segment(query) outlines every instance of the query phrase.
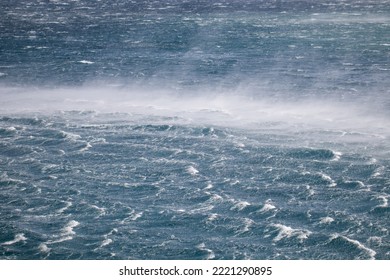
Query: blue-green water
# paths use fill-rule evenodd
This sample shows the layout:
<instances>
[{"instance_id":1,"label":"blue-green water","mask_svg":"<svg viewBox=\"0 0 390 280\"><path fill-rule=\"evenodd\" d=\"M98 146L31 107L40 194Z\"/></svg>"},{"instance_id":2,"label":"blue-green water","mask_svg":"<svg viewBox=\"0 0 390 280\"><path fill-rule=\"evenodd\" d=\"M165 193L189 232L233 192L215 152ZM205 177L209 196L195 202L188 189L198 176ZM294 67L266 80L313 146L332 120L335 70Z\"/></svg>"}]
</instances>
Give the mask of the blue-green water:
<instances>
[{"instance_id":1,"label":"blue-green water","mask_svg":"<svg viewBox=\"0 0 390 280\"><path fill-rule=\"evenodd\" d=\"M228 1L124 1L44 0L38 1L1 1L0 6L0 259L390 259L389 213L390 181L390 78L390 1L262 1L258 0Z\"/></svg>"}]
</instances>

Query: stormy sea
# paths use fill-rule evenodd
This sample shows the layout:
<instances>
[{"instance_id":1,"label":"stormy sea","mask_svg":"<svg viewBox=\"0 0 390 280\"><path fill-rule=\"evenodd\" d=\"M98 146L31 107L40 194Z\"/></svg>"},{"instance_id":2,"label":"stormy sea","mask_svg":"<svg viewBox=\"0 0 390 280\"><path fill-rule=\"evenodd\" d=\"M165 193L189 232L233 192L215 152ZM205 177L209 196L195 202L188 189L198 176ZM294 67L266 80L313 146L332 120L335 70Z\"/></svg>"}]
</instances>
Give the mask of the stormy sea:
<instances>
[{"instance_id":1,"label":"stormy sea","mask_svg":"<svg viewBox=\"0 0 390 280\"><path fill-rule=\"evenodd\" d=\"M390 259L390 0L384 0L110 0L1 0L0 5L0 259L58 259L62 260L91 259L185 260L300 259L321 260Z\"/></svg>"}]
</instances>

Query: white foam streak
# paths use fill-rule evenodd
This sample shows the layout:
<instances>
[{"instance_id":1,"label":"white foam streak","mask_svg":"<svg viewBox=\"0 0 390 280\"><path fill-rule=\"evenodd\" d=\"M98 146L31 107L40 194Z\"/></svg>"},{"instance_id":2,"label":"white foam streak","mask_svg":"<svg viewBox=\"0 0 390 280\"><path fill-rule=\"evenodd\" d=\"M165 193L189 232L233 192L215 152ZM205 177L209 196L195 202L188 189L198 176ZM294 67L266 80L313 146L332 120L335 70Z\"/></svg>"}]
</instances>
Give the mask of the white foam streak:
<instances>
[{"instance_id":1,"label":"white foam streak","mask_svg":"<svg viewBox=\"0 0 390 280\"><path fill-rule=\"evenodd\" d=\"M12 245L19 242L27 240L27 239L23 233L18 233L20 234L16 234L13 240L2 243L1 244L1 245L6 246Z\"/></svg>"},{"instance_id":2,"label":"white foam streak","mask_svg":"<svg viewBox=\"0 0 390 280\"><path fill-rule=\"evenodd\" d=\"M80 61L79 62L79 63L86 64L94 64L94 62L86 60L82 60Z\"/></svg>"}]
</instances>

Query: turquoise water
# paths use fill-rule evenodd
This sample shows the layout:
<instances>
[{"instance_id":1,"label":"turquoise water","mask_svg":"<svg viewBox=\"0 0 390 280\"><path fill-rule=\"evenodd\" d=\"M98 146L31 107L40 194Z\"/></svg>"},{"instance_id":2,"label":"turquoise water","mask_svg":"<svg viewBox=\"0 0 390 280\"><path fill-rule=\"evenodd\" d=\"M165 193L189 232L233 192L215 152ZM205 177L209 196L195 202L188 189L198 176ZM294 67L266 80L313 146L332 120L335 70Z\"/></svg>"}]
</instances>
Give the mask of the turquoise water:
<instances>
[{"instance_id":1,"label":"turquoise water","mask_svg":"<svg viewBox=\"0 0 390 280\"><path fill-rule=\"evenodd\" d=\"M389 105L390 37L390 1L384 1L123 1L3 1L0 5L0 199L0 259L390 259L389 215L390 179Z\"/></svg>"}]
</instances>

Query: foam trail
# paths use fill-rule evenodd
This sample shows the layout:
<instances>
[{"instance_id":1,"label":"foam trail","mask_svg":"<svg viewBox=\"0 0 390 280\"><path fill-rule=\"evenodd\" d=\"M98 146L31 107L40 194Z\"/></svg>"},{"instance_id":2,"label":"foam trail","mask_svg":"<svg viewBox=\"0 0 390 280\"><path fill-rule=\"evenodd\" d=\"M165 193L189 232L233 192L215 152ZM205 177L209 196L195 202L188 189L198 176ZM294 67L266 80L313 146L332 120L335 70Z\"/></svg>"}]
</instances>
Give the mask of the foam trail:
<instances>
[{"instance_id":1,"label":"foam trail","mask_svg":"<svg viewBox=\"0 0 390 280\"><path fill-rule=\"evenodd\" d=\"M16 234L14 239L13 240L2 243L1 244L1 245L6 246L12 245L19 242L27 240L27 239L23 233L18 233L20 234Z\"/></svg>"}]
</instances>

